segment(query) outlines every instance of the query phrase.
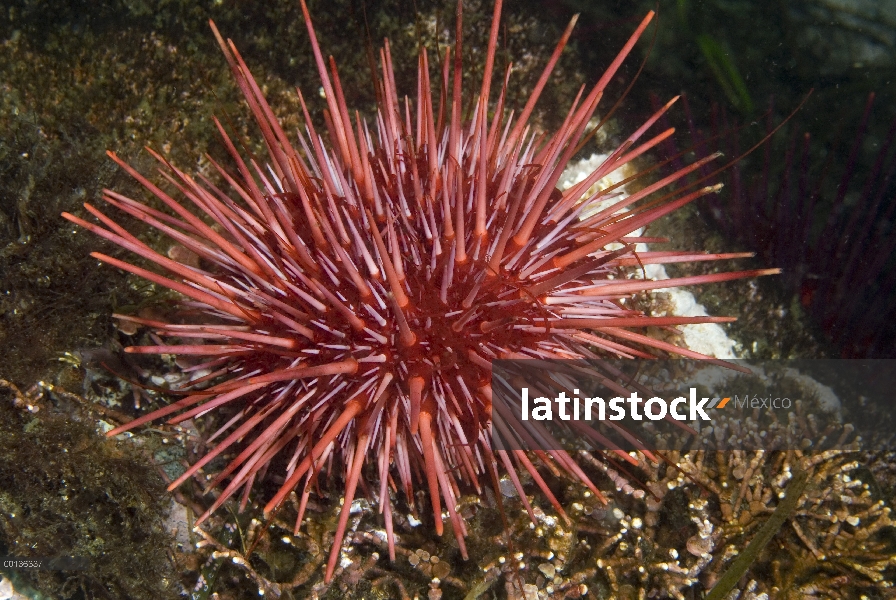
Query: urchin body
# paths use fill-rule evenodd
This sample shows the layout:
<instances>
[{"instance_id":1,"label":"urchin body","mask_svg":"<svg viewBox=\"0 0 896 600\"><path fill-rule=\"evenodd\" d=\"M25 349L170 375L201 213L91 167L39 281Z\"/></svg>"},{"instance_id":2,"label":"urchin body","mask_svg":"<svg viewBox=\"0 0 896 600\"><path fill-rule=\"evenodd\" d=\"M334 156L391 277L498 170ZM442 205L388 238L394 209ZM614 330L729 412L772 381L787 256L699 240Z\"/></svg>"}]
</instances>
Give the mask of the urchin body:
<instances>
[{"instance_id":1,"label":"urchin body","mask_svg":"<svg viewBox=\"0 0 896 600\"><path fill-rule=\"evenodd\" d=\"M171 343L127 348L129 352L197 356L207 373L183 399L116 429L112 435L173 413L173 424L229 404L237 414L212 436L217 445L170 486L177 487L226 450L236 454L209 487L225 487L199 523L242 488L244 501L253 485L274 463L285 481L264 509L272 512L294 490L300 495L299 526L317 473L331 464L345 476L344 503L326 576L332 577L358 481L365 471L385 519L390 551L394 554L391 480L412 500L415 486L427 487L438 533L446 510L463 555L466 528L455 508L461 488L496 484L502 472L509 475L531 513L516 472L527 471L562 515L562 510L535 465L548 460L600 494L569 454L560 450L536 454L492 449L491 440L491 361L498 358L590 358L603 354L647 358L650 347L691 356L695 353L653 340L630 328L723 320L710 318L651 317L625 307L619 300L639 291L676 284L613 279L621 268L645 263L727 258L721 255L634 251L635 230L717 187L661 195L664 188L713 158L704 159L588 217L581 214L591 200L614 198L612 189L582 198L593 184L672 134L670 129L646 141L640 140L671 102L634 133L583 181L562 193L555 186L586 130L604 89L649 22L649 14L596 85L576 98L560 130L549 137L531 130L528 119L570 33L571 23L518 119L503 106L509 68L496 102L490 92L501 2L497 2L482 83L467 119L460 112L467 104L461 84L461 22L458 10L458 39L441 72L441 101L434 97L427 52L421 50L416 98L398 98L388 46L381 52L382 78L378 83L379 111L373 125L348 112L334 63L327 70L304 1L303 8L327 101L326 136L319 135L305 109L306 128L295 144L283 131L237 50L214 31L262 133L269 155L267 166L243 158L219 122L218 127L238 171L231 173L212 159L221 183L185 174L159 156L170 195L110 152L110 156L172 210L173 215L107 190L105 201L158 229L200 257L201 267L189 266L159 254L95 208L85 205L104 227L65 213L65 217L167 270L166 276L96 252L97 258L182 294L200 322L181 324L118 316L150 327ZM684 282L692 284L763 274L757 271L700 276Z\"/></svg>"}]
</instances>

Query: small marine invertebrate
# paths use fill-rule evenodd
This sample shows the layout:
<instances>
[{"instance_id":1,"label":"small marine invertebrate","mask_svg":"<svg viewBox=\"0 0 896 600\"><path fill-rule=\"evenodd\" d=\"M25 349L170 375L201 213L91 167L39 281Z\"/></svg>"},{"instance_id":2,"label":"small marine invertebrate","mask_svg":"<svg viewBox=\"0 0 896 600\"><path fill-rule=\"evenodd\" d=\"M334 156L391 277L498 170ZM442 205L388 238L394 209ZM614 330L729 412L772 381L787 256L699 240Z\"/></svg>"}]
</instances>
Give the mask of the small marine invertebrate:
<instances>
[{"instance_id":1,"label":"small marine invertebrate","mask_svg":"<svg viewBox=\"0 0 896 600\"><path fill-rule=\"evenodd\" d=\"M437 86L430 79L429 53L420 50L417 97L398 99L388 43L380 53L379 107L374 128L347 107L334 60L324 62L305 2L302 6L328 107L324 115L329 140L317 132L300 93L306 127L294 143L281 127L237 49L212 28L259 127L269 154L267 166L243 157L221 123L217 124L237 173L210 159L224 186L201 173L195 179L155 153L172 193L166 192L111 152L110 157L177 215L171 215L107 189L105 201L158 230L199 257L198 267L160 254L94 207L84 204L101 226L67 213L64 217L169 272L169 277L97 252L96 258L183 295L193 315L175 323L118 314L117 318L149 327L163 337L155 345L128 347L127 352L203 357L184 398L109 432L110 436L175 413L174 424L227 406L233 415L207 440L218 444L170 485L175 489L227 450L239 450L208 488L224 487L199 524L241 489L243 507L254 484L274 472L284 480L264 509L270 514L296 489L300 494L297 531L321 470L344 474L344 501L325 573L332 578L359 483L383 511L390 558L394 559L393 490L400 489L412 504L416 485L428 488L436 532L442 534L445 509L462 555L466 556L464 520L455 509L462 489L496 485L504 471L525 500L517 471L527 472L562 515L562 508L526 453L493 450L488 426L491 418L490 361L497 358L582 358L605 354L647 358L651 349L699 358L698 354L629 330L641 327L725 321L729 318L652 317L625 306L621 299L641 291L775 273L775 269L724 273L660 282L618 279L625 267L654 262L722 259L734 256L683 252L635 252L635 244L646 239L632 233L671 211L719 188L712 186L663 194L663 188L716 158L710 155L625 197L616 186L581 197L595 183L671 135L670 129L645 142L639 141L673 102L656 112L583 181L562 193L555 186L587 129L602 94L654 15L648 14L595 86L577 95L560 129L549 137L533 130L528 120L575 23L571 22L518 118L503 106L510 68L494 104L490 99L501 3L496 3L481 87L472 101L463 92L461 7L458 11L455 49L446 56ZM557 449L536 458L583 482L598 498L601 494L568 453ZM615 200L613 205L583 217L593 200Z\"/></svg>"}]
</instances>

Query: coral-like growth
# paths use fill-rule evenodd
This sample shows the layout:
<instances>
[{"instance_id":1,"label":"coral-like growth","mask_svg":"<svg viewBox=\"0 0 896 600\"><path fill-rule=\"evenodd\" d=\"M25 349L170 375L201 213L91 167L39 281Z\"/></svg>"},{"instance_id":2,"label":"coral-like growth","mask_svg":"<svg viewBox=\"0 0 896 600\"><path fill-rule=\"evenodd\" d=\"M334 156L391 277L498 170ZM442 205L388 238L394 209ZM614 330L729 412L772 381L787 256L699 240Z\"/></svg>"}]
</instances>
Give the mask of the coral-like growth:
<instances>
[{"instance_id":1,"label":"coral-like growth","mask_svg":"<svg viewBox=\"0 0 896 600\"><path fill-rule=\"evenodd\" d=\"M781 505L798 473L808 479L793 512L751 564L732 599L888 597L893 583L894 527L888 495L879 489L885 479L870 472L887 466L886 457L871 458L861 449L868 441L809 396L784 418L752 411L720 418L697 438L682 433L665 453L668 463L656 464L640 453L636 465L624 464L625 474L593 453L582 451L575 456L583 466L603 472L616 486L605 491L609 504L604 504L591 492L571 483L565 488L562 505L570 521L534 506L534 525L506 475L500 482L508 521L502 524L492 498L470 494L460 499L458 509L472 531L469 562L454 561L454 545L396 514L396 564L387 566L378 557L389 550L375 506L361 500L355 504L340 564L329 587L320 574L338 509L320 507L299 536L288 535L293 526L282 513L267 524L256 521L245 527L241 546L256 548L255 561L205 532L200 546L224 559L228 569L245 573L252 584L274 595L289 592L311 598L332 597L359 598L377 594L388 597L482 596L503 590L508 598L691 598L713 588ZM763 439L762 450L705 450L707 440ZM301 557L302 563L286 575L274 567L289 563L288 557ZM291 514L299 504L294 497L286 514ZM784 385L800 385L785 375ZM643 487L633 488L630 479L640 480Z\"/></svg>"},{"instance_id":2,"label":"coral-like growth","mask_svg":"<svg viewBox=\"0 0 896 600\"><path fill-rule=\"evenodd\" d=\"M120 319L150 327L161 336L155 345L130 347L127 352L202 357L190 370L197 375L185 397L110 432L110 436L171 414L174 424L226 406L233 416L207 441L218 444L170 485L176 488L226 451L239 450L208 488L224 487L199 523L240 490L244 506L253 484L270 474L284 481L264 509L271 514L296 489L300 495L297 530L321 470L344 474L344 501L326 571L332 578L359 483L384 514L390 556L394 557L392 493L400 489L412 504L415 486L427 486L437 533L442 533L444 508L464 557L467 526L455 510L462 490L497 484L504 471L524 499L517 472L528 473L555 507L560 506L527 453L493 450L489 433L491 404L490 361L497 358L586 358L601 354L649 358L651 350L702 357L629 329L731 320L726 318L652 317L626 307L621 299L646 290L719 281L777 272L773 270L722 273L670 281L618 280L625 267L648 263L729 258L705 253L635 252L638 228L718 188L711 186L663 192L664 188L716 158L710 155L625 197L616 186L582 198L593 184L671 135L670 129L644 142L642 137L673 102L666 104L581 182L562 193L555 186L584 136L603 92L652 19L650 12L594 87L580 90L559 130L549 136L533 130L528 120L573 27L571 22L523 109L517 113L505 108L508 69L494 103L491 92L501 4L496 4L481 85L474 96L465 95L461 79L463 44L460 6L454 51L446 54L436 86L430 78L429 53L420 50L418 91L413 99L398 97L388 43L380 53L379 109L372 126L347 108L334 60L328 66L318 46L306 5L302 5L328 108L324 114L327 136L317 133L300 93L306 125L295 142L282 129L237 49L213 30L265 140L269 165L243 156L219 122L218 126L236 172L209 158L220 179L188 175L154 152L170 191L164 191L111 152L110 156L177 216L107 190L106 202L160 231L199 257L198 267L161 255L93 206L85 205L101 226L66 213L66 218L167 271L166 276L97 252L96 258L183 295L192 316L176 323L119 315ZM598 498L601 494L569 454L556 449L531 458L583 482ZM611 206L583 218L583 209L595 200L616 200Z\"/></svg>"}]
</instances>

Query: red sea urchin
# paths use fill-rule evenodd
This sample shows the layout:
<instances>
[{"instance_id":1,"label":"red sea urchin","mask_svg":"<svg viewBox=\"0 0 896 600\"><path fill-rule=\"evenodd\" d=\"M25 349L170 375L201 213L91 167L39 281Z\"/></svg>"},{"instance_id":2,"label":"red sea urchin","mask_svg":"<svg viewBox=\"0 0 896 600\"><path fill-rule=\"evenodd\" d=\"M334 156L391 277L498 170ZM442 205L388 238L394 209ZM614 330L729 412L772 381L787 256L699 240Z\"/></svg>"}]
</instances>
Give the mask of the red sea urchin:
<instances>
[{"instance_id":1,"label":"red sea urchin","mask_svg":"<svg viewBox=\"0 0 896 600\"><path fill-rule=\"evenodd\" d=\"M349 115L333 58L327 70L304 0L302 7L327 103L325 137L316 132L301 96L306 126L297 150L282 129L236 48L211 26L262 133L269 155L268 167L243 159L219 121L217 126L239 173L232 173L212 160L229 193L200 173L198 181L153 152L171 189L194 205L195 214L111 152L109 156L175 213L176 217L107 189L105 201L160 231L201 257L202 267L189 266L158 253L91 205L84 206L102 226L65 213L64 217L168 271L167 277L97 252L94 257L186 296L185 304L204 315L200 323L178 324L118 316L151 328L172 343L126 348L131 353L198 355L208 372L184 398L109 432L114 435L171 414L174 424L230 403L239 410L212 438L223 440L170 486L180 485L227 449L240 450L209 487L225 486L199 524L241 488L246 494L273 462L285 481L263 510L274 511L294 489L301 493L298 529L315 475L324 468L344 469L345 495L325 579L332 578L359 478L368 462L394 556L389 479L394 474L411 503L415 484L428 486L437 533L441 534L443 502L464 557L465 523L454 509L461 489L498 481L498 466L508 474L528 508L516 471L527 471L555 507L563 512L526 452L492 450L490 434L490 361L496 358L588 358L600 353L645 358L649 347L694 358L702 355L635 333L628 328L729 320L714 318L652 317L624 307L619 299L644 290L768 274L775 270L733 272L662 281L612 280L621 266L731 257L698 253L636 252L634 231L717 187L671 193L624 211L715 158L706 157L584 219L581 211L593 200L613 197L607 190L582 201L591 185L672 134L670 129L641 144L640 139L672 102L656 113L583 181L562 193L555 186L582 137L605 88L652 18L648 13L593 89L580 91L559 130L551 136L534 132L527 121L571 32L571 22L517 120L504 107L509 68L496 103L489 102L501 2L496 1L482 84L468 120L462 116L461 11L458 7L456 48L444 57L438 106L434 106L427 51L421 49L416 99L397 97L388 43L380 53L382 72L374 136L360 114ZM568 454L559 450L533 455L537 461L550 461L600 494Z\"/></svg>"}]
</instances>

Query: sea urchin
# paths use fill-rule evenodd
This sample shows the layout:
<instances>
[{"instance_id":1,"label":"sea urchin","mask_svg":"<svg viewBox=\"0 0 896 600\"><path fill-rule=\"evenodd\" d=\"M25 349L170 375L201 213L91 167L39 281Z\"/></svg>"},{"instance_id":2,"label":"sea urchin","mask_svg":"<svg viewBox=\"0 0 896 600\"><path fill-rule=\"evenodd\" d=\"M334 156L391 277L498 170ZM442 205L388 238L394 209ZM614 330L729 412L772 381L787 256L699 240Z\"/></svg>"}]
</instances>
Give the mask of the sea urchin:
<instances>
[{"instance_id":1,"label":"sea urchin","mask_svg":"<svg viewBox=\"0 0 896 600\"><path fill-rule=\"evenodd\" d=\"M496 451L491 444L491 360L498 358L650 357L650 348L696 358L700 355L629 330L635 328L728 320L716 318L651 317L626 307L619 299L646 290L756 276L773 270L723 273L659 282L613 279L622 267L651 263L727 258L731 255L636 251L634 231L718 187L662 193L663 189L715 158L707 157L626 197L611 188L582 198L593 184L672 134L670 129L643 143L641 138L672 102L655 114L582 181L561 193L556 184L580 143L606 86L654 16L648 13L593 89L581 89L558 131L549 136L533 130L528 120L575 23L570 23L517 119L505 106L509 67L495 103L490 96L501 3L496 2L481 86L466 117L462 77L461 9L459 5L455 49L443 57L438 101L434 103L428 52L420 49L416 97L398 98L388 43L379 53L382 67L374 132L358 113L349 114L333 58L326 68L304 0L302 7L326 100L326 136L317 133L300 93L306 126L294 146L274 115L236 48L213 30L263 136L269 156L267 166L243 158L219 121L215 121L237 173L211 160L225 189L200 173L195 180L155 153L171 193L162 190L110 151L109 156L171 210L175 216L106 189L104 201L155 228L200 257L201 266L190 266L158 253L94 207L84 204L101 226L64 212L64 217L167 271L166 276L97 252L95 258L181 294L199 322L173 323L116 315L152 329L171 343L127 348L130 353L194 355L208 375L194 382L184 398L109 432L114 435L170 414L175 424L230 404L236 414L211 437L218 445L170 485L177 487L226 450L239 450L209 487L225 486L198 524L241 488L245 496L262 474L280 476L285 481L263 510L274 511L294 489L301 495L298 529L314 479L320 470L334 467L345 475L344 500L325 577L332 578L359 478L368 470L394 559L391 484L394 475L411 504L415 485L427 485L437 532L442 534L443 504L464 557L465 522L455 509L461 489L496 485L501 472L508 474L531 515L517 472L528 472L557 511L563 512L532 460L552 463L601 495L567 452ZM583 217L585 206L616 197L614 205Z\"/></svg>"}]
</instances>

